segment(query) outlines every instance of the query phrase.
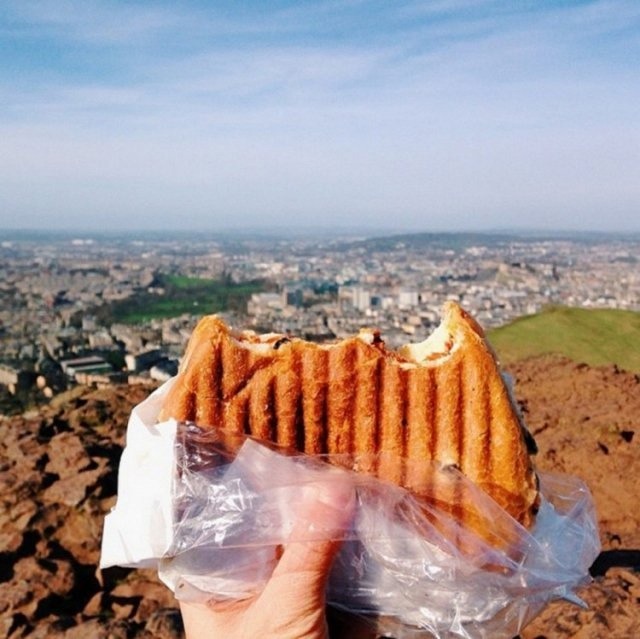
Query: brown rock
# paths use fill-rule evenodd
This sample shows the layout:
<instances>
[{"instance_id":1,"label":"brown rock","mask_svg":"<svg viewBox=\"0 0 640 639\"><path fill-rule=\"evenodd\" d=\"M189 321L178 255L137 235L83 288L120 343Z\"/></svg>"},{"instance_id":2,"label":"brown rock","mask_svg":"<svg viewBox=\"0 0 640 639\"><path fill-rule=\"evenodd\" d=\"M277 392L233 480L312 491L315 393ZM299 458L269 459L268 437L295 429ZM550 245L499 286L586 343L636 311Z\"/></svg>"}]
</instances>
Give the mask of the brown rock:
<instances>
[{"instance_id":1,"label":"brown rock","mask_svg":"<svg viewBox=\"0 0 640 639\"><path fill-rule=\"evenodd\" d=\"M31 637L33 628L23 613L17 613L13 614L10 614L7 618L9 622L8 626L11 633L10 635L5 635L13 639L21 639L28 636Z\"/></svg>"},{"instance_id":2,"label":"brown rock","mask_svg":"<svg viewBox=\"0 0 640 639\"><path fill-rule=\"evenodd\" d=\"M51 573L46 569L42 565L35 557L25 557L15 562L14 567L14 578L17 580L23 580L33 584L46 582Z\"/></svg>"},{"instance_id":3,"label":"brown rock","mask_svg":"<svg viewBox=\"0 0 640 639\"><path fill-rule=\"evenodd\" d=\"M0 611L4 613L8 612L12 613L17 611L29 616L34 612L37 606L37 598L43 594L43 589L38 587L34 588L30 582L23 579L18 579L14 577L11 581L0 584Z\"/></svg>"},{"instance_id":4,"label":"brown rock","mask_svg":"<svg viewBox=\"0 0 640 639\"><path fill-rule=\"evenodd\" d=\"M637 636L639 616L638 601L629 591L629 584L638 579L632 572L621 569L613 569L607 575L580 591L580 595L590 607L586 610L565 602L554 602L545 609L539 617L532 622L522 634L522 639L537 639L541 636L557 639L573 638L588 639L630 639Z\"/></svg>"},{"instance_id":5,"label":"brown rock","mask_svg":"<svg viewBox=\"0 0 640 639\"><path fill-rule=\"evenodd\" d=\"M99 467L92 470L88 470L57 480L42 493L42 500L46 503L62 504L73 507L76 506L84 500L88 489L96 484L105 472L104 463Z\"/></svg>"},{"instance_id":6,"label":"brown rock","mask_svg":"<svg viewBox=\"0 0 640 639\"><path fill-rule=\"evenodd\" d=\"M56 559L37 559L33 557L25 557L15 562L13 573L13 582L23 582L29 585L34 595L41 596L45 594L54 593L60 595L66 595L73 589L75 582L74 568L69 561Z\"/></svg>"},{"instance_id":7,"label":"brown rock","mask_svg":"<svg viewBox=\"0 0 640 639\"><path fill-rule=\"evenodd\" d=\"M124 602L126 603L113 602L111 606L112 611L116 619L128 619L132 617L136 608L136 604L133 602Z\"/></svg>"},{"instance_id":8,"label":"brown rock","mask_svg":"<svg viewBox=\"0 0 640 639\"><path fill-rule=\"evenodd\" d=\"M144 571L134 571L130 574L125 581L117 585L111 592L111 596L132 597L137 596L164 602L175 603L173 594L164 584L160 583L155 575L152 571L145 571L146 574L139 575Z\"/></svg>"},{"instance_id":9,"label":"brown rock","mask_svg":"<svg viewBox=\"0 0 640 639\"><path fill-rule=\"evenodd\" d=\"M69 561L65 560L54 559L49 561L47 565L51 566L52 573L48 583L51 592L61 596L66 595L72 591L75 585L75 574L73 565Z\"/></svg>"},{"instance_id":10,"label":"brown rock","mask_svg":"<svg viewBox=\"0 0 640 639\"><path fill-rule=\"evenodd\" d=\"M38 462L42 453L41 443L37 439L34 432L25 432L22 436L17 439L16 443L19 450L20 451L25 462L33 468Z\"/></svg>"},{"instance_id":11,"label":"brown rock","mask_svg":"<svg viewBox=\"0 0 640 639\"><path fill-rule=\"evenodd\" d=\"M57 474L62 479L73 476L90 466L91 460L78 436L69 432L63 432L53 437L49 442L46 447L49 460L45 468L46 472Z\"/></svg>"},{"instance_id":12,"label":"brown rock","mask_svg":"<svg viewBox=\"0 0 640 639\"><path fill-rule=\"evenodd\" d=\"M102 499L99 500L99 507L102 512L106 514L114 508L116 504L117 500L117 496L113 494L113 496Z\"/></svg>"},{"instance_id":13,"label":"brown rock","mask_svg":"<svg viewBox=\"0 0 640 639\"><path fill-rule=\"evenodd\" d=\"M150 615L145 628L153 637L161 637L164 639L182 639L184 630L181 616L178 610L174 609L160 609Z\"/></svg>"},{"instance_id":14,"label":"brown rock","mask_svg":"<svg viewBox=\"0 0 640 639\"><path fill-rule=\"evenodd\" d=\"M145 624L149 618L159 610L175 610L176 602L173 593L157 579L154 572L149 570L131 572L125 580L118 584L111 590L110 595L113 599L127 598L136 599L137 607L133 619L137 622Z\"/></svg>"},{"instance_id":15,"label":"brown rock","mask_svg":"<svg viewBox=\"0 0 640 639\"><path fill-rule=\"evenodd\" d=\"M3 501L10 503L14 503L15 501L9 492L13 486L19 485L20 481L20 473L19 469L16 469L16 464L14 463L7 468L0 472L0 484L3 488L2 493Z\"/></svg>"},{"instance_id":16,"label":"brown rock","mask_svg":"<svg viewBox=\"0 0 640 639\"><path fill-rule=\"evenodd\" d=\"M175 609L175 601L172 597L165 601L150 597L146 597L141 599L134 617L134 621L144 624L158 611L162 609Z\"/></svg>"},{"instance_id":17,"label":"brown rock","mask_svg":"<svg viewBox=\"0 0 640 639\"><path fill-rule=\"evenodd\" d=\"M42 621L39 625L34 628L32 632L27 635L28 639L63 639L65 636L65 630L61 629L54 621L52 622Z\"/></svg>"},{"instance_id":18,"label":"brown rock","mask_svg":"<svg viewBox=\"0 0 640 639\"><path fill-rule=\"evenodd\" d=\"M0 617L0 637L3 639L9 637L9 632L13 625L13 617L8 615ZM2 604L0 602L0 614L3 610Z\"/></svg>"},{"instance_id":19,"label":"brown rock","mask_svg":"<svg viewBox=\"0 0 640 639\"><path fill-rule=\"evenodd\" d=\"M135 586L135 581L133 584L127 581L126 581L117 585L111 590L110 594L112 597L125 598L130 598L139 595L139 590Z\"/></svg>"},{"instance_id":20,"label":"brown rock","mask_svg":"<svg viewBox=\"0 0 640 639\"><path fill-rule=\"evenodd\" d=\"M33 501L36 495L38 495L42 486L43 476L40 471L29 468L23 468L16 466L12 471L8 471L2 479L3 485L3 496L7 503L14 505L22 502Z\"/></svg>"},{"instance_id":21,"label":"brown rock","mask_svg":"<svg viewBox=\"0 0 640 639\"><path fill-rule=\"evenodd\" d=\"M11 519L13 523L18 530L24 530L38 510L37 504L32 500L25 500L17 503L11 507L10 512Z\"/></svg>"},{"instance_id":22,"label":"brown rock","mask_svg":"<svg viewBox=\"0 0 640 639\"><path fill-rule=\"evenodd\" d=\"M80 564L97 564L99 559L100 546L99 542L102 529L102 520L83 510L70 510L55 535L61 546L71 553Z\"/></svg>"},{"instance_id":23,"label":"brown rock","mask_svg":"<svg viewBox=\"0 0 640 639\"><path fill-rule=\"evenodd\" d=\"M2 527L0 531L0 552L9 553L14 553L21 547L24 538L23 533L7 525Z\"/></svg>"},{"instance_id":24,"label":"brown rock","mask_svg":"<svg viewBox=\"0 0 640 639\"><path fill-rule=\"evenodd\" d=\"M99 616L103 611L103 592L101 591L94 594L92 598L88 602L83 610L83 614L88 617Z\"/></svg>"},{"instance_id":25,"label":"brown rock","mask_svg":"<svg viewBox=\"0 0 640 639\"><path fill-rule=\"evenodd\" d=\"M81 623L71 628L67 629L64 635L64 639L127 639L128 635L128 629L116 623L106 623L96 619L92 619Z\"/></svg>"},{"instance_id":26,"label":"brown rock","mask_svg":"<svg viewBox=\"0 0 640 639\"><path fill-rule=\"evenodd\" d=\"M56 481L42 493L42 498L43 502L51 504L62 504L72 507L76 506L85 498L87 486L77 477L67 477L67 478Z\"/></svg>"}]
</instances>

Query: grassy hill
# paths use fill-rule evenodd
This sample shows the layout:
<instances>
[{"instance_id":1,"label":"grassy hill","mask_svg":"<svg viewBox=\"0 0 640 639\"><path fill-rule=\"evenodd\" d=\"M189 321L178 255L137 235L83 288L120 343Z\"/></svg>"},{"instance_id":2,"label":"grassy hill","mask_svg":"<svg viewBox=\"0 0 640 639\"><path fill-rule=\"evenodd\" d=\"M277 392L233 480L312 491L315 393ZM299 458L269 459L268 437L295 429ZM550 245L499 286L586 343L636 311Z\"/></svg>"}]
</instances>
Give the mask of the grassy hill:
<instances>
[{"instance_id":1,"label":"grassy hill","mask_svg":"<svg viewBox=\"0 0 640 639\"><path fill-rule=\"evenodd\" d=\"M547 353L562 354L574 360L596 366L614 363L624 370L640 373L640 312L605 309L588 309L553 307L535 315L522 317L508 325L489 331L487 335L504 364L531 356Z\"/></svg>"}]
</instances>

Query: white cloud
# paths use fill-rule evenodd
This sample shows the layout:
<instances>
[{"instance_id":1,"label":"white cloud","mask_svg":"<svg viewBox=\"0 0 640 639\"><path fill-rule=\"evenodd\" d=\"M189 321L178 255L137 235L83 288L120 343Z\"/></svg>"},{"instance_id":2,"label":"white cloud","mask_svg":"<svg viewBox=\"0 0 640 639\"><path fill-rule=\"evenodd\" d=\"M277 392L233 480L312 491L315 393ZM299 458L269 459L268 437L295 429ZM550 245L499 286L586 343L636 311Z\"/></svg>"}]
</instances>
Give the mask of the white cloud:
<instances>
[{"instance_id":1,"label":"white cloud","mask_svg":"<svg viewBox=\"0 0 640 639\"><path fill-rule=\"evenodd\" d=\"M28 25L29 31L23 31L23 35L48 34L67 41L78 40L93 44L104 44L137 45L142 38L156 35L168 29L184 28L193 22L178 11L158 5L142 5L131 3L123 3L116 6L97 0L9 0L8 6L14 21L23 28Z\"/></svg>"}]
</instances>

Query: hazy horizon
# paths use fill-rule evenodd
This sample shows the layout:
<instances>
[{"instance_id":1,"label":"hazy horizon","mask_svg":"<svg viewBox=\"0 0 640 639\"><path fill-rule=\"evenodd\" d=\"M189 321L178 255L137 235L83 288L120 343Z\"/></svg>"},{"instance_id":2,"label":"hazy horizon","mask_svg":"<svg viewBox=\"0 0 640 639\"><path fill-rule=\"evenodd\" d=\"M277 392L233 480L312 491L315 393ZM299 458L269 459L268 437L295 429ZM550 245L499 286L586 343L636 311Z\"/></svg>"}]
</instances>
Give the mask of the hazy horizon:
<instances>
[{"instance_id":1,"label":"hazy horizon","mask_svg":"<svg viewBox=\"0 0 640 639\"><path fill-rule=\"evenodd\" d=\"M197 0L182 3L87 0L7 0L0 9L0 102L0 228L50 228L89 231L154 229L204 231L257 228L386 230L452 232L491 230L497 228L578 231L640 232L640 3L629 0L555 0L543 3L500 0L306 1L242 2L223 5Z\"/></svg>"},{"instance_id":2,"label":"hazy horizon","mask_svg":"<svg viewBox=\"0 0 640 639\"><path fill-rule=\"evenodd\" d=\"M514 238L525 241L541 239L587 241L595 240L636 242L640 240L640 231L607 231L587 229L534 229L500 228L452 230L381 228L365 230L353 227L332 228L299 226L291 228L273 228L261 227L205 229L136 228L124 229L86 228L67 229L63 228L10 228L0 229L0 242L39 239L59 239L64 241L102 239L107 240L124 239L137 241L146 239L150 242L172 238L182 240L194 238L205 241L216 240L240 240L290 241L299 239L309 241L376 239L428 236L432 235L436 238L446 236L489 238Z\"/></svg>"}]
</instances>

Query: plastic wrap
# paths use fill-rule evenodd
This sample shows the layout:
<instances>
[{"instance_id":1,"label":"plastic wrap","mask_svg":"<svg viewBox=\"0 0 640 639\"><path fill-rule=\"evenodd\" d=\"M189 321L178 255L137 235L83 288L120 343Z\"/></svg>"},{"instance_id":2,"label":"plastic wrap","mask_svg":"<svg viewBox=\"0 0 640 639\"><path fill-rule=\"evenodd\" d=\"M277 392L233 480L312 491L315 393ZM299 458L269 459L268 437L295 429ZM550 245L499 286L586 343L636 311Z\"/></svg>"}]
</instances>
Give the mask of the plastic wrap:
<instances>
[{"instance_id":1,"label":"plastic wrap","mask_svg":"<svg viewBox=\"0 0 640 639\"><path fill-rule=\"evenodd\" d=\"M588 570L600 550L593 503L585 484L572 477L540 474L541 502L534 529L528 532L456 470L434 467L430 470L437 486L455 484L493 524L496 538L505 540L496 547L471 532L449 513L399 487L347 469L362 461L344 457L328 459L286 454L246 437L232 437L214 430L206 432L191 424L154 424L154 408L163 392L134 409L120 471L118 504L105 523L102 565L157 565L160 577L181 600L198 601L247 598L261 591L277 562L280 548L290 542L326 539L332 522L301 528L295 526L299 506L312 491L334 482L353 491L355 502L350 524L338 535L342 542L329 582L327 597L329 604L369 621L385 636L401 639L417 637L512 638L549 600L562 597L580 603L573 590L589 581ZM148 513L141 516L140 505L146 498ZM163 478L161 487L153 477Z\"/></svg>"}]
</instances>

